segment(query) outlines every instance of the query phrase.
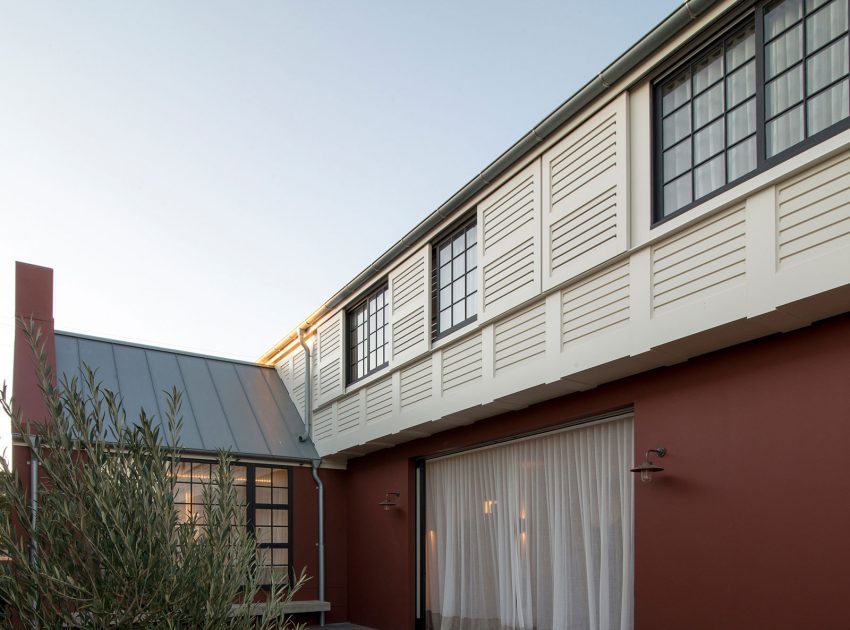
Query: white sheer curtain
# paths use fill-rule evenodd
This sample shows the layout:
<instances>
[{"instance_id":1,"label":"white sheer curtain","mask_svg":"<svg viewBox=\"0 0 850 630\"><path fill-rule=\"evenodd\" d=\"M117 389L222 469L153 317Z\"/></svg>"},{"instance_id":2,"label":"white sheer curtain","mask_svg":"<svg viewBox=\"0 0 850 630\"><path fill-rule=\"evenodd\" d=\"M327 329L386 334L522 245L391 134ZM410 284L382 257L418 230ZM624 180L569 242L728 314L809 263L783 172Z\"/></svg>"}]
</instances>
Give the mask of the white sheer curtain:
<instances>
[{"instance_id":1,"label":"white sheer curtain","mask_svg":"<svg viewBox=\"0 0 850 630\"><path fill-rule=\"evenodd\" d=\"M609 421L428 462L426 469L426 534L427 583L426 602L430 627L439 630L528 630L631 629L633 624L633 475L628 471L632 458L632 419Z\"/></svg>"}]
</instances>

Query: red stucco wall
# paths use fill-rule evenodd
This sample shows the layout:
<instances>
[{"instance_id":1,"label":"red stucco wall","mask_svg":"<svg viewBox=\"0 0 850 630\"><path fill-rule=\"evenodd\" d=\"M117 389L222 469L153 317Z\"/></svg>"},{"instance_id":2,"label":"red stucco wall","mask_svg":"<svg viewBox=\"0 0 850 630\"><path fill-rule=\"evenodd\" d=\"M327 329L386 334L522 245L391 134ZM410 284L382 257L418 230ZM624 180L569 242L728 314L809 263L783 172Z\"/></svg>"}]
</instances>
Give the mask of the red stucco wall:
<instances>
[{"instance_id":1,"label":"red stucco wall","mask_svg":"<svg viewBox=\"0 0 850 630\"><path fill-rule=\"evenodd\" d=\"M850 547L850 316L842 316L799 331L761 340L481 422L350 461L347 481L348 549L348 604L351 621L382 630L413 629L414 601L413 457L470 445L634 404L636 461L648 447L665 446L670 450L662 465L667 469L650 484L637 484L635 523L635 598L637 630L661 629L850 628L850 607L846 605ZM385 512L377 506L387 490L402 490L399 508Z\"/></svg>"}]
</instances>

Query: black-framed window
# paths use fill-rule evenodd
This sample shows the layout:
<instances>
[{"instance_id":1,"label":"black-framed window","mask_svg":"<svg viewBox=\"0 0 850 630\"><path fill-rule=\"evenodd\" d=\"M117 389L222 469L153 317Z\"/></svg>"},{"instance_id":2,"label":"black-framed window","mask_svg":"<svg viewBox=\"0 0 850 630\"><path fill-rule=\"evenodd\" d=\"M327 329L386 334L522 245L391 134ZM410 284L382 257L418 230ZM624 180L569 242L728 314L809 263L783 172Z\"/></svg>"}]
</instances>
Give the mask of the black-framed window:
<instances>
[{"instance_id":1,"label":"black-framed window","mask_svg":"<svg viewBox=\"0 0 850 630\"><path fill-rule=\"evenodd\" d=\"M231 467L237 499L245 505L244 519L235 525L246 529L255 537L261 552L257 560L262 583L269 584L273 572L279 582L291 577L291 533L292 521L290 486L291 472L288 467L267 465L234 463ZM188 522L193 516L200 528L206 528L206 509L203 491L216 479L217 463L203 460L184 459L178 463L175 477L174 504L180 522Z\"/></svg>"},{"instance_id":2,"label":"black-framed window","mask_svg":"<svg viewBox=\"0 0 850 630\"><path fill-rule=\"evenodd\" d=\"M348 384L352 383L386 366L387 362L387 345L388 341L386 312L388 299L388 285L384 284L355 305L347 310L348 350Z\"/></svg>"},{"instance_id":3,"label":"black-framed window","mask_svg":"<svg viewBox=\"0 0 850 630\"><path fill-rule=\"evenodd\" d=\"M449 235L439 240L433 247L433 313L432 332L435 339L476 319L477 313L477 229L476 220L473 218L452 231Z\"/></svg>"},{"instance_id":4,"label":"black-framed window","mask_svg":"<svg viewBox=\"0 0 850 630\"><path fill-rule=\"evenodd\" d=\"M736 183L847 127L850 120L850 47L848 43L848 0L782 0L758 5L752 17L731 30L655 85L655 217L656 222L681 212Z\"/></svg>"}]
</instances>

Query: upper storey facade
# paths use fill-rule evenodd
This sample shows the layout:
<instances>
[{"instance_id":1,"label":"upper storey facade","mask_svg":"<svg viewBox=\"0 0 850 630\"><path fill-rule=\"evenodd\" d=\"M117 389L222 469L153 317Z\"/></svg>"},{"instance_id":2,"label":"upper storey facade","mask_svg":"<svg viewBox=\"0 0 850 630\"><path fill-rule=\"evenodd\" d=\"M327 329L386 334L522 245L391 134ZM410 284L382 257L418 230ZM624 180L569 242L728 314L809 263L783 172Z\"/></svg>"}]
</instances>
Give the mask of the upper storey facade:
<instances>
[{"instance_id":1,"label":"upper storey facade","mask_svg":"<svg viewBox=\"0 0 850 630\"><path fill-rule=\"evenodd\" d=\"M850 52L848 41L848 0L783 0L772 2L706 2L686 3L303 324L311 349L313 438L320 455L356 455L653 368L753 338L793 329L850 309ZM261 358L275 367L300 408L305 407L305 355L293 332Z\"/></svg>"}]
</instances>

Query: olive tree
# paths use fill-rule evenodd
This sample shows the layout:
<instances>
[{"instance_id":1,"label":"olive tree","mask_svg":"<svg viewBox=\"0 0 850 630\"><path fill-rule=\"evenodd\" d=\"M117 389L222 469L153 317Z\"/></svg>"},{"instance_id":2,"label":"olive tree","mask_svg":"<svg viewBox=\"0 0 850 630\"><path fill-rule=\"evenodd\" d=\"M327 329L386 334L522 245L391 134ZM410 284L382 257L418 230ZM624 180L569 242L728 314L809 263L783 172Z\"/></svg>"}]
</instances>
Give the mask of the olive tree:
<instances>
[{"instance_id":1,"label":"olive tree","mask_svg":"<svg viewBox=\"0 0 850 630\"><path fill-rule=\"evenodd\" d=\"M194 516L182 523L174 509L175 471L180 455L179 443L181 394L175 388L166 394L166 416L157 420L141 409L136 422L129 422L118 395L100 385L94 372L85 367L82 378L54 380L39 330L30 322L19 322L36 356L39 384L49 411L49 422L34 424L23 419L3 386L0 402L21 441L39 444L33 451L41 471L35 524L21 483L1 457L0 492L6 499L6 509L0 518L0 552L8 558L0 564L0 597L6 608L6 622L25 628L297 628L283 613L283 607L304 580L304 574L294 583L274 584L263 590L257 558L261 551L244 525L245 509L234 492L230 455L220 451L216 475L205 494L206 513L203 524ZM261 617L256 617L255 599L262 591L266 595Z\"/></svg>"}]
</instances>

